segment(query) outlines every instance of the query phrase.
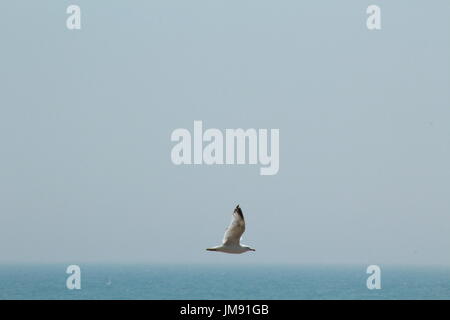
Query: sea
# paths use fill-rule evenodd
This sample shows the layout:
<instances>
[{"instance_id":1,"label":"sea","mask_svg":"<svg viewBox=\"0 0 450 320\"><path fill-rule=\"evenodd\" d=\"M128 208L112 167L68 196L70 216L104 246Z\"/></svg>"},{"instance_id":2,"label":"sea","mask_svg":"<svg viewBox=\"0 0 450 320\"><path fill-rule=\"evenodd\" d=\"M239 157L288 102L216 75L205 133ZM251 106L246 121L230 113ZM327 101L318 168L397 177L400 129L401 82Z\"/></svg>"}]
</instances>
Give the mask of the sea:
<instances>
[{"instance_id":1,"label":"sea","mask_svg":"<svg viewBox=\"0 0 450 320\"><path fill-rule=\"evenodd\" d=\"M52 265L0 265L0 299L43 299L47 300L62 299L184 299L237 299L241 300L260 299L358 299L450 299L450 267L417 267L381 266L381 289L368 289L366 283L369 276L366 272L367 266L320 266L230 265L96 265L91 264L79 265L81 272L80 280L81 288L69 290L66 285L66 280L70 275L66 273L67 265L60 264Z\"/></svg>"}]
</instances>

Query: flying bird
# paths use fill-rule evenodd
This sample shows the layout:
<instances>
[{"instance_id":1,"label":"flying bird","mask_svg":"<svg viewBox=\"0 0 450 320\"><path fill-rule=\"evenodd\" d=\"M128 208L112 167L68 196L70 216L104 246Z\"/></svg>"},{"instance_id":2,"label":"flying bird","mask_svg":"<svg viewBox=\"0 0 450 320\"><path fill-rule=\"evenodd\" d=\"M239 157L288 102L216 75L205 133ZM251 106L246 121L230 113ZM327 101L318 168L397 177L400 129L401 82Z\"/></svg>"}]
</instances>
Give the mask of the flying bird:
<instances>
[{"instance_id":1,"label":"flying bird","mask_svg":"<svg viewBox=\"0 0 450 320\"><path fill-rule=\"evenodd\" d=\"M237 205L233 213L233 217L231 222L229 226L225 232L223 240L222 245L205 249L208 251L217 251L226 253L239 254L249 251L256 251L248 246L240 244L241 237L245 230L245 222L243 214L241 208Z\"/></svg>"}]
</instances>

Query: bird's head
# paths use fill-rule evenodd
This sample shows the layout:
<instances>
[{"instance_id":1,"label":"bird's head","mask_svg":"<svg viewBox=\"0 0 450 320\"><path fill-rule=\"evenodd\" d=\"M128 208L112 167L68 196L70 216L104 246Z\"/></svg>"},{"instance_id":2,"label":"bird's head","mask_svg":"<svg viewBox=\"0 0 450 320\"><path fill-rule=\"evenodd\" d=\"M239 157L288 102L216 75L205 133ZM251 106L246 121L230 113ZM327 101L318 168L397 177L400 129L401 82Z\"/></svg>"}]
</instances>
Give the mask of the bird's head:
<instances>
[{"instance_id":1,"label":"bird's head","mask_svg":"<svg viewBox=\"0 0 450 320\"><path fill-rule=\"evenodd\" d=\"M246 251L256 251L256 250L248 246L244 247L246 248Z\"/></svg>"}]
</instances>

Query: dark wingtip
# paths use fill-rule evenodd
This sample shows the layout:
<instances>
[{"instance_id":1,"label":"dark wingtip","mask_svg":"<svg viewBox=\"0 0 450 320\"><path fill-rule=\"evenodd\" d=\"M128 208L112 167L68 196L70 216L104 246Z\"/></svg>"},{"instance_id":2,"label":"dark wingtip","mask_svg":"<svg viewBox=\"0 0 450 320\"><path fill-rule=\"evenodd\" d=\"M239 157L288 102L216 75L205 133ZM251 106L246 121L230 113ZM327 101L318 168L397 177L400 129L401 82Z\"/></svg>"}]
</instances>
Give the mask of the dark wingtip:
<instances>
[{"instance_id":1,"label":"dark wingtip","mask_svg":"<svg viewBox=\"0 0 450 320\"><path fill-rule=\"evenodd\" d=\"M239 205L237 205L235 209L235 211L243 220L244 218L244 217L241 209Z\"/></svg>"}]
</instances>

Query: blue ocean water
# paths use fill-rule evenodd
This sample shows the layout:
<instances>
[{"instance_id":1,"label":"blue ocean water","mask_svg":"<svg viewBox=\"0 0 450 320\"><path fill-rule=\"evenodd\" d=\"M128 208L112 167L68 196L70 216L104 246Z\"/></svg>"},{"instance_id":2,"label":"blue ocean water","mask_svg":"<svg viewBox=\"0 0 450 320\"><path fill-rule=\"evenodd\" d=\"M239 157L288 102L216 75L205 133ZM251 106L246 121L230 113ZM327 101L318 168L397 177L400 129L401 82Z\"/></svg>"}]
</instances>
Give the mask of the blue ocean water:
<instances>
[{"instance_id":1,"label":"blue ocean water","mask_svg":"<svg viewBox=\"0 0 450 320\"><path fill-rule=\"evenodd\" d=\"M0 299L450 299L450 268L426 267L382 267L382 290L368 290L366 286L366 266L345 267L341 266L192 266L114 265L81 265L81 290L67 290L66 281L68 276L65 272L67 265L1 265L0 270Z\"/></svg>"}]
</instances>

